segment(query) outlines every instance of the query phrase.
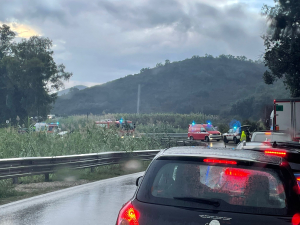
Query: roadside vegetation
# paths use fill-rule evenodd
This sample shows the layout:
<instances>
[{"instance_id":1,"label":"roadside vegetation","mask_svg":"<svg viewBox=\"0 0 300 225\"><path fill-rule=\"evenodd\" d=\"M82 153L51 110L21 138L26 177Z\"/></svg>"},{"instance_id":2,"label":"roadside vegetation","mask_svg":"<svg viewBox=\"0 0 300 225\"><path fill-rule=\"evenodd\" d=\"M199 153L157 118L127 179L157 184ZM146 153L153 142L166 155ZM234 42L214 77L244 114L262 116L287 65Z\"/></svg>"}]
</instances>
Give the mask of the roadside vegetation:
<instances>
[{"instance_id":1,"label":"roadside vegetation","mask_svg":"<svg viewBox=\"0 0 300 225\"><path fill-rule=\"evenodd\" d=\"M230 123L235 120L239 121L243 125L251 125L251 131L266 129L267 125L261 120L247 120L243 119L239 116L232 117L230 116L223 117L216 115L206 115L201 113L181 114L164 113L141 114L122 114L120 113L116 114L94 115L91 114L87 115L78 115L62 117L51 121L55 122L59 121L62 130L72 131L80 129L88 124L89 126L93 126L94 122L106 119L117 120L123 118L123 120L130 120L137 125L135 131L138 136L141 133L187 133L189 124L190 124L194 121L196 123L204 123L211 122L215 126L217 126L219 131L223 133L228 131L230 127Z\"/></svg>"},{"instance_id":2,"label":"roadside vegetation","mask_svg":"<svg viewBox=\"0 0 300 225\"><path fill-rule=\"evenodd\" d=\"M19 134L16 129L12 128L12 127L0 129L0 137L1 141L0 146L0 158L29 157L55 156L66 155L80 154L95 153L109 151L129 151L151 149L158 149L161 147L159 139L152 137L142 136L139 138L134 138L131 136L125 136L122 138L118 133L116 129L108 129L91 126L87 126L71 132L61 137L55 134L39 133L27 133Z\"/></svg>"}]
</instances>

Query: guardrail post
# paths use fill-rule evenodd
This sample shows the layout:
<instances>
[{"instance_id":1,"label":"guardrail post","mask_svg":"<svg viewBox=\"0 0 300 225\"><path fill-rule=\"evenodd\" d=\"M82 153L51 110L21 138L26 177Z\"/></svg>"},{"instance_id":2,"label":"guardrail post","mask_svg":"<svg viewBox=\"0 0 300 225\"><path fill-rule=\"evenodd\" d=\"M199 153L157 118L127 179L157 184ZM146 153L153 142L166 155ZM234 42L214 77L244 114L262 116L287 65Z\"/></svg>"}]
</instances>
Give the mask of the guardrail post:
<instances>
[{"instance_id":1,"label":"guardrail post","mask_svg":"<svg viewBox=\"0 0 300 225\"><path fill-rule=\"evenodd\" d=\"M49 182L49 173L45 173L45 182Z\"/></svg>"},{"instance_id":2,"label":"guardrail post","mask_svg":"<svg viewBox=\"0 0 300 225\"><path fill-rule=\"evenodd\" d=\"M12 180L13 184L18 184L18 177L14 177L13 179L12 177L13 181Z\"/></svg>"}]
</instances>

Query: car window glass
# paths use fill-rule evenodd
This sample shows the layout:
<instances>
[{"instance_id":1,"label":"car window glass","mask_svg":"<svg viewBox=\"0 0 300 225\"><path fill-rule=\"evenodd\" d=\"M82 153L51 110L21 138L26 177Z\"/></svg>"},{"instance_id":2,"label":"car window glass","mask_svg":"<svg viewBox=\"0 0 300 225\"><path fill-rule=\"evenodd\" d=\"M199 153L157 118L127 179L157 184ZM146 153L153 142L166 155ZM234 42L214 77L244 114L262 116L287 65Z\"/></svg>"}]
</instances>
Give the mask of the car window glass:
<instances>
[{"instance_id":1,"label":"car window glass","mask_svg":"<svg viewBox=\"0 0 300 225\"><path fill-rule=\"evenodd\" d=\"M215 128L212 126L207 126L206 129L208 131L215 131Z\"/></svg>"},{"instance_id":2,"label":"car window glass","mask_svg":"<svg viewBox=\"0 0 300 225\"><path fill-rule=\"evenodd\" d=\"M253 207L269 209L286 209L286 197L283 184L277 173L270 169L259 170L247 169L224 166L210 166L192 163L179 163L168 163L162 167L156 174L152 182L148 184L147 189L151 192L146 199L141 199L144 201L152 201L164 204L165 200L170 202L167 204L172 204L176 205L182 203L174 200L174 197L189 198L195 198L214 199L221 202L220 209L227 210L229 206L236 207L236 210L241 210L245 207ZM273 214L272 210L266 212Z\"/></svg>"},{"instance_id":3,"label":"car window glass","mask_svg":"<svg viewBox=\"0 0 300 225\"><path fill-rule=\"evenodd\" d=\"M205 132L207 131L203 128L201 128L201 132Z\"/></svg>"},{"instance_id":4,"label":"car window glass","mask_svg":"<svg viewBox=\"0 0 300 225\"><path fill-rule=\"evenodd\" d=\"M285 134L277 134L267 135L263 133L259 133L254 136L252 141L261 142L268 141L275 142L273 141L281 142L290 141L292 140L290 136Z\"/></svg>"}]
</instances>

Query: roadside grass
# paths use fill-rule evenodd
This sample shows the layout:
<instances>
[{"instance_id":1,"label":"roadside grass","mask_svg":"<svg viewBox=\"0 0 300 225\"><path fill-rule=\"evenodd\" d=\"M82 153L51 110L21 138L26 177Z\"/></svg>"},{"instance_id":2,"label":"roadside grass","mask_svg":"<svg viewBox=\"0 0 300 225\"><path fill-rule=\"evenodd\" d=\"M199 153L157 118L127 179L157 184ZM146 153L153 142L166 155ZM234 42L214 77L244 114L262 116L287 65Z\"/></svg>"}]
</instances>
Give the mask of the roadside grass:
<instances>
[{"instance_id":1,"label":"roadside grass","mask_svg":"<svg viewBox=\"0 0 300 225\"><path fill-rule=\"evenodd\" d=\"M86 115L79 115L69 116L65 118L61 118L52 120L52 122L59 122L63 130L75 130L85 126L88 124L89 126L93 125L95 121L98 121L106 119L117 120L123 118L123 120L129 120L133 121L136 125L136 132L141 133L186 133L189 125L194 121L197 123L205 123L210 120L215 126L221 122L219 116L213 115L206 115L201 113L183 114L162 113L142 114L125 114L119 113L117 114L93 115L94 114Z\"/></svg>"},{"instance_id":2,"label":"roadside grass","mask_svg":"<svg viewBox=\"0 0 300 225\"><path fill-rule=\"evenodd\" d=\"M36 132L20 134L12 127L0 129L0 158L36 157L68 155L81 154L96 153L110 151L125 151L144 150L159 149L162 147L159 137L153 137L143 136L139 138L135 138L131 136L120 137L118 133L117 129L106 128L91 126L87 126L61 137L55 134L39 133L34 133Z\"/></svg>"},{"instance_id":3,"label":"roadside grass","mask_svg":"<svg viewBox=\"0 0 300 225\"><path fill-rule=\"evenodd\" d=\"M50 174L50 181L45 183L44 179L44 175L38 175L23 177L19 177L19 184L12 184L11 179L3 180L0 181L0 205L6 204L12 202L39 195L59 190L66 188L83 184L91 182L110 178L124 175L139 172L145 171L151 161L128 161L128 162L121 164L103 166L95 167L91 172L91 169L68 170L66 169L60 170L53 174Z\"/></svg>"}]
</instances>

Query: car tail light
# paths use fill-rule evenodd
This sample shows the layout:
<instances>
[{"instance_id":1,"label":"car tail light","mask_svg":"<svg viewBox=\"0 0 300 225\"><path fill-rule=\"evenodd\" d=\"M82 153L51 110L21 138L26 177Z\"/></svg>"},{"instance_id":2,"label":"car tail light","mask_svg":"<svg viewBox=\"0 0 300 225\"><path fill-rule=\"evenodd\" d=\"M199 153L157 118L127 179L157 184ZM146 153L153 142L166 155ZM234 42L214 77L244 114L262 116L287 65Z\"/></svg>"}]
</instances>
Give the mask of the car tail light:
<instances>
[{"instance_id":1,"label":"car tail light","mask_svg":"<svg viewBox=\"0 0 300 225\"><path fill-rule=\"evenodd\" d=\"M226 164L230 164L235 165L238 163L235 161L227 160L213 159L204 159L203 161L207 163L215 163Z\"/></svg>"},{"instance_id":2,"label":"car tail light","mask_svg":"<svg viewBox=\"0 0 300 225\"><path fill-rule=\"evenodd\" d=\"M292 225L299 225L300 223L300 214L298 213L296 213L292 218Z\"/></svg>"},{"instance_id":3,"label":"car tail light","mask_svg":"<svg viewBox=\"0 0 300 225\"><path fill-rule=\"evenodd\" d=\"M265 135L271 135L271 132L265 132Z\"/></svg>"},{"instance_id":4,"label":"car tail light","mask_svg":"<svg viewBox=\"0 0 300 225\"><path fill-rule=\"evenodd\" d=\"M135 209L131 203L131 201L130 201L124 205L120 211L119 214L117 221L117 225L139 225L138 218L139 220L139 212Z\"/></svg>"},{"instance_id":5,"label":"car tail light","mask_svg":"<svg viewBox=\"0 0 300 225\"><path fill-rule=\"evenodd\" d=\"M231 168L227 168L225 171L225 174L231 176L235 176L244 177L248 176L249 173L246 172L242 170L238 169Z\"/></svg>"},{"instance_id":6,"label":"car tail light","mask_svg":"<svg viewBox=\"0 0 300 225\"><path fill-rule=\"evenodd\" d=\"M286 151L282 150L277 150L273 149L275 150L271 149L267 149L264 151L266 155L272 155L284 157L286 156Z\"/></svg>"}]
</instances>

